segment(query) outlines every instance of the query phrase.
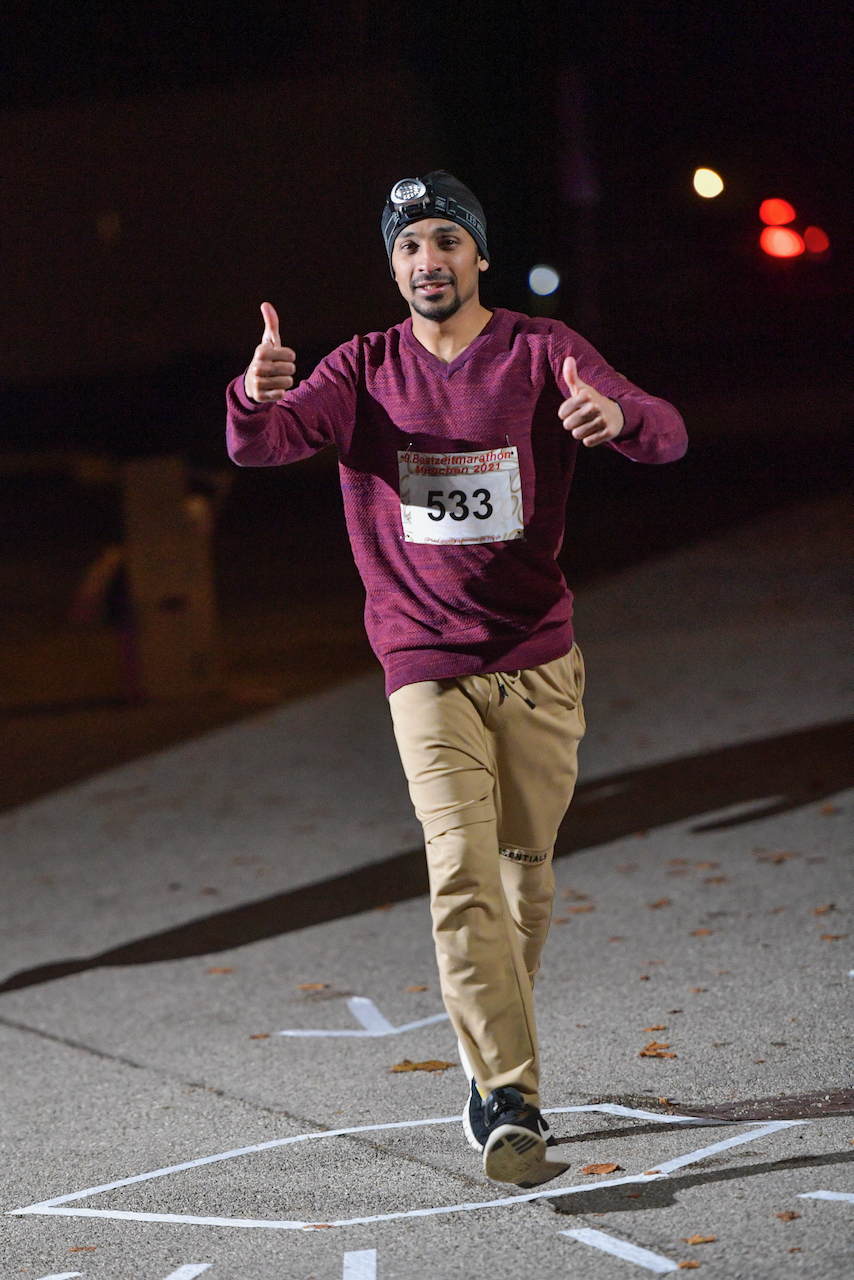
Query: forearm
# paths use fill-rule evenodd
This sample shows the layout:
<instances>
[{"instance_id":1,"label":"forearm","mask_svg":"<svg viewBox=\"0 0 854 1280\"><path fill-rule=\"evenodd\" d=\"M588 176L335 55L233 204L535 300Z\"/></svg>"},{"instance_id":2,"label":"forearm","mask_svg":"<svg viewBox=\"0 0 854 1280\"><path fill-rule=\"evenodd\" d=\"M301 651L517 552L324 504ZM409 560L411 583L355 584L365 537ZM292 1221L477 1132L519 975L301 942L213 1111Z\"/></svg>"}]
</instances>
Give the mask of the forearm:
<instances>
[{"instance_id":1,"label":"forearm","mask_svg":"<svg viewBox=\"0 0 854 1280\"><path fill-rule=\"evenodd\" d=\"M348 343L321 362L310 377L276 401L258 404L247 395L242 375L228 386L226 436L229 455L236 464L242 466L277 466L302 460L346 437L355 414L355 359Z\"/></svg>"},{"instance_id":2,"label":"forearm","mask_svg":"<svg viewBox=\"0 0 854 1280\"><path fill-rule=\"evenodd\" d=\"M613 397L623 411L624 425L619 435L609 445L633 461L652 464L672 462L682 457L687 449L687 433L681 415L669 402L646 394L631 384L627 384L632 390Z\"/></svg>"}]
</instances>

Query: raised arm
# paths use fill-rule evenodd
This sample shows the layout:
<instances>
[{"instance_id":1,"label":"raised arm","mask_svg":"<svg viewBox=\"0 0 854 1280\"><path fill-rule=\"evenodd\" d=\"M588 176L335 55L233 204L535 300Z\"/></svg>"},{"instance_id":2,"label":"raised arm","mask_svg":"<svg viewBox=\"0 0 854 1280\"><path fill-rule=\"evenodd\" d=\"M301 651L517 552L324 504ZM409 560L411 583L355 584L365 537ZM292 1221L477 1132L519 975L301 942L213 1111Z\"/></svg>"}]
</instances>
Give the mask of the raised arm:
<instances>
[{"instance_id":1,"label":"raised arm","mask_svg":"<svg viewBox=\"0 0 854 1280\"><path fill-rule=\"evenodd\" d=\"M295 388L295 352L281 344L278 316L270 303L264 303L261 308L264 324L263 336L244 375L234 379L227 389L227 448L232 461L242 466L274 466L301 460L340 440L351 424L355 410L357 353L356 340L339 348L321 362L310 377Z\"/></svg>"},{"instance_id":2,"label":"raised arm","mask_svg":"<svg viewBox=\"0 0 854 1280\"><path fill-rule=\"evenodd\" d=\"M606 443L633 460L646 463L661 463L674 461L683 456L687 448L687 435L681 415L669 402L650 395L616 372L588 342L570 330L563 329L563 342L554 341L553 360L561 362L555 370L559 385L568 395L557 411L563 426L587 448Z\"/></svg>"}]
</instances>

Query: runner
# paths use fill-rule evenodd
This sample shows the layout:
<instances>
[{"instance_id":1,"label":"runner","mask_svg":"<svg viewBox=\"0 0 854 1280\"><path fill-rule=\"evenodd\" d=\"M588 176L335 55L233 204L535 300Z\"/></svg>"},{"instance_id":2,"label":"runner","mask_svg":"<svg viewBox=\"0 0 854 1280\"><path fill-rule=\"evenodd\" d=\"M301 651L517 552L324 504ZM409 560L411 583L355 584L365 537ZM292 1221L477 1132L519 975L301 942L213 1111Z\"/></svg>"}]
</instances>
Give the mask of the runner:
<instances>
[{"instance_id":1,"label":"runner","mask_svg":"<svg viewBox=\"0 0 854 1280\"><path fill-rule=\"evenodd\" d=\"M575 787L578 744L583 734L583 662L572 631L572 597L556 561L564 533L565 507L578 448L607 444L634 461L662 464L685 453L686 433L678 411L619 376L583 338L560 322L482 306L479 278L490 262L482 205L462 183L442 170L395 183L380 225L392 273L411 315L390 330L354 337L323 360L310 377L294 388L295 352L282 344L274 307L263 303L264 334L246 373L228 388L228 447L234 462L246 466L281 465L336 445L351 548L366 589L366 631L385 672L395 736L426 845L434 937L443 998L472 1088L463 1115L463 1130L491 1179L532 1188L568 1169L539 1109L539 1060L532 991L551 917L553 842Z\"/></svg>"}]
</instances>

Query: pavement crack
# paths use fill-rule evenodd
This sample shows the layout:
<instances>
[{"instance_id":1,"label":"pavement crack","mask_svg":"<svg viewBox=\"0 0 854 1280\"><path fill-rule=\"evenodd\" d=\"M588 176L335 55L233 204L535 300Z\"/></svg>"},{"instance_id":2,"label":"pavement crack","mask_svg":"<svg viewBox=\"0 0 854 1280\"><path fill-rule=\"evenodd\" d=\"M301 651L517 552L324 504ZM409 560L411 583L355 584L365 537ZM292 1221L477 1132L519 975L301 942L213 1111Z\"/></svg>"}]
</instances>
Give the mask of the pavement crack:
<instances>
[{"instance_id":1,"label":"pavement crack","mask_svg":"<svg viewBox=\"0 0 854 1280\"><path fill-rule=\"evenodd\" d=\"M171 1070L136 1061L119 1054L112 1053L82 1042L34 1027L0 1015L0 1025L97 1058L136 1070L146 1071L191 1089L203 1090L227 1101L234 1102L278 1118L283 1118L305 1130L322 1133L330 1127L307 1117L294 1114L254 1099L235 1094L219 1087L186 1078ZM455 1172L425 1159L404 1152L394 1151L375 1140L355 1134L341 1134L342 1138L390 1157L418 1166L468 1187L478 1188L482 1185L477 1178Z\"/></svg>"}]
</instances>

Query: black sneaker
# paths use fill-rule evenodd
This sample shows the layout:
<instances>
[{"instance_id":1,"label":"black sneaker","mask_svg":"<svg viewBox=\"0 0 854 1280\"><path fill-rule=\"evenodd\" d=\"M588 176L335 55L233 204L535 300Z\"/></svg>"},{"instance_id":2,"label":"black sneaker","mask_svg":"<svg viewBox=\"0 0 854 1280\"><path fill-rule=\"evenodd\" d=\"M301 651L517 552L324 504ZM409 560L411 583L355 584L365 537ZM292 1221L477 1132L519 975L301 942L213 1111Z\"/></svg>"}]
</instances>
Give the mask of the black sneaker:
<instances>
[{"instance_id":1,"label":"black sneaker","mask_svg":"<svg viewBox=\"0 0 854 1280\"><path fill-rule=\"evenodd\" d=\"M477 1153L482 1153L489 1133L484 1116L484 1103L474 1079L472 1079L470 1097L462 1114L462 1121L464 1132L468 1143Z\"/></svg>"},{"instance_id":2,"label":"black sneaker","mask_svg":"<svg viewBox=\"0 0 854 1280\"><path fill-rule=\"evenodd\" d=\"M508 1087L492 1091L483 1104L482 1113L487 1136L483 1148L484 1169L488 1177L494 1181L510 1183L526 1189L540 1185L564 1173L571 1166L558 1155L556 1142L538 1109L526 1102L518 1090Z\"/></svg>"}]
</instances>

